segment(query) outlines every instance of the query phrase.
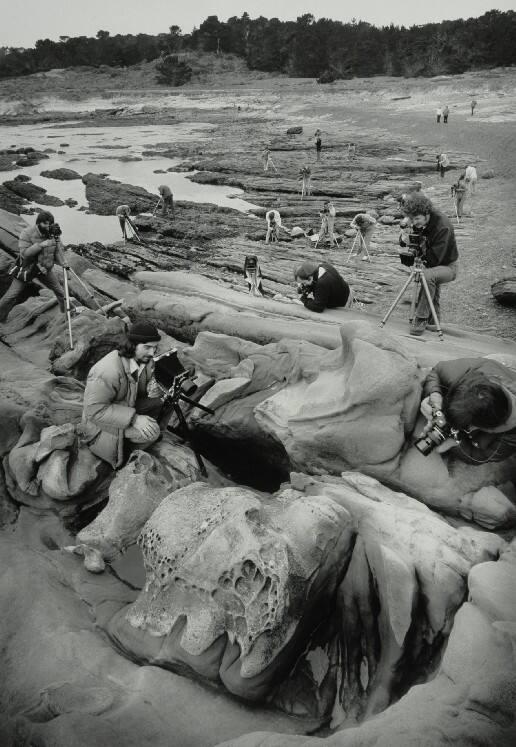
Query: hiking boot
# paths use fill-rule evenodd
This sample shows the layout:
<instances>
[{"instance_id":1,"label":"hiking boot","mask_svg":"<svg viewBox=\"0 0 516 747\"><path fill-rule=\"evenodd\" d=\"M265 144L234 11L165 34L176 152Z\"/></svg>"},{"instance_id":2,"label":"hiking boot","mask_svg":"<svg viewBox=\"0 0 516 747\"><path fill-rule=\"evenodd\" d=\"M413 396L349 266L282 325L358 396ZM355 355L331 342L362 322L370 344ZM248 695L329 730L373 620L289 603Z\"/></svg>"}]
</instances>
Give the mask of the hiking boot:
<instances>
[{"instance_id":1,"label":"hiking boot","mask_svg":"<svg viewBox=\"0 0 516 747\"><path fill-rule=\"evenodd\" d=\"M410 324L410 334L416 336L422 335L427 327L427 319L418 317Z\"/></svg>"}]
</instances>

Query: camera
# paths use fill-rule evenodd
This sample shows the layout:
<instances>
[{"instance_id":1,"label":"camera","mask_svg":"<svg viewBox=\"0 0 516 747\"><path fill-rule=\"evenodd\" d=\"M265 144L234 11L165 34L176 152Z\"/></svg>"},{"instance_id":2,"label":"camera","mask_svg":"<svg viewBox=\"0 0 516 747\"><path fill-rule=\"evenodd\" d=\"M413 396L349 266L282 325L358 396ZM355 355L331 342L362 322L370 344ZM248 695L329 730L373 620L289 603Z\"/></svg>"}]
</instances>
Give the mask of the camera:
<instances>
[{"instance_id":1,"label":"camera","mask_svg":"<svg viewBox=\"0 0 516 747\"><path fill-rule=\"evenodd\" d=\"M427 456L438 446L450 437L455 439L460 444L459 431L451 427L447 422L444 413L440 410L433 410L432 415L432 427L426 435L418 439L414 445L422 455Z\"/></svg>"},{"instance_id":2,"label":"camera","mask_svg":"<svg viewBox=\"0 0 516 747\"><path fill-rule=\"evenodd\" d=\"M59 224L58 223L54 223L49 226L48 233L50 238L58 239L62 234L62 230Z\"/></svg>"},{"instance_id":3,"label":"camera","mask_svg":"<svg viewBox=\"0 0 516 747\"><path fill-rule=\"evenodd\" d=\"M426 237L421 233L413 229L408 235L408 247L403 251L399 252L400 260L402 264L409 267L413 266L416 258L422 260L425 258L426 246ZM402 240L400 236L400 244Z\"/></svg>"},{"instance_id":4,"label":"camera","mask_svg":"<svg viewBox=\"0 0 516 747\"><path fill-rule=\"evenodd\" d=\"M167 397L170 393L170 390L175 389L188 396L194 393L198 386L191 380L195 375L195 371L185 369L179 360L176 347L163 353L153 357L154 363L154 375L158 384Z\"/></svg>"}]
</instances>

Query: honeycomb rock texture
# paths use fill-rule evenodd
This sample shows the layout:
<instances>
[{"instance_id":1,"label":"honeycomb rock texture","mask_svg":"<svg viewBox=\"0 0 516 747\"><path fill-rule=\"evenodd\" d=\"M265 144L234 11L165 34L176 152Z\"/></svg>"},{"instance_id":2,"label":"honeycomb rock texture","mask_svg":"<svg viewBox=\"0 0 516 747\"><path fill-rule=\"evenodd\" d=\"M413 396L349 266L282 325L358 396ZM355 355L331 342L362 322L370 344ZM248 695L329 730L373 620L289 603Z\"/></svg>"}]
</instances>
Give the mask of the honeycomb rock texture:
<instances>
[{"instance_id":1,"label":"honeycomb rock texture","mask_svg":"<svg viewBox=\"0 0 516 747\"><path fill-rule=\"evenodd\" d=\"M229 690L249 699L264 697L279 669L291 666L306 633L305 626L313 627L324 612L324 599L331 597L346 568L354 537L348 512L330 499L293 498L286 492L280 498L264 500L246 488L214 488L197 482L166 497L144 527L139 540L143 553L147 576L145 587L134 604L113 619L110 634L134 655L169 667L184 661L197 673L215 680L220 677ZM158 653L154 655L156 639L160 639Z\"/></svg>"}]
</instances>

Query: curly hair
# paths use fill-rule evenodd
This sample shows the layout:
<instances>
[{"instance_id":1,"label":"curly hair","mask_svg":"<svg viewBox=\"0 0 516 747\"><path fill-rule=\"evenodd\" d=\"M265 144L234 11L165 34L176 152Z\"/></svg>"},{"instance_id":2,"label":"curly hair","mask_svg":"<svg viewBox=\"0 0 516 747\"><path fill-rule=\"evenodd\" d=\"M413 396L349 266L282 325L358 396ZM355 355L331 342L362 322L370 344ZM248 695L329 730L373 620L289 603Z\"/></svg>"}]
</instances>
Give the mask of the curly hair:
<instances>
[{"instance_id":1,"label":"curly hair","mask_svg":"<svg viewBox=\"0 0 516 747\"><path fill-rule=\"evenodd\" d=\"M137 343L130 340L127 336L125 339L121 341L118 345L118 352L121 357L129 358L133 358L135 353Z\"/></svg>"},{"instance_id":2,"label":"curly hair","mask_svg":"<svg viewBox=\"0 0 516 747\"><path fill-rule=\"evenodd\" d=\"M506 421L510 414L510 402L502 387L488 378L482 372L472 371L465 375L448 390L444 399L443 408L447 418L453 427L464 430L471 426L481 429L498 427Z\"/></svg>"},{"instance_id":3,"label":"curly hair","mask_svg":"<svg viewBox=\"0 0 516 747\"><path fill-rule=\"evenodd\" d=\"M410 193L404 201L403 206L403 211L410 217L414 217L417 215L428 215L433 209L433 205L429 198L420 193Z\"/></svg>"}]
</instances>

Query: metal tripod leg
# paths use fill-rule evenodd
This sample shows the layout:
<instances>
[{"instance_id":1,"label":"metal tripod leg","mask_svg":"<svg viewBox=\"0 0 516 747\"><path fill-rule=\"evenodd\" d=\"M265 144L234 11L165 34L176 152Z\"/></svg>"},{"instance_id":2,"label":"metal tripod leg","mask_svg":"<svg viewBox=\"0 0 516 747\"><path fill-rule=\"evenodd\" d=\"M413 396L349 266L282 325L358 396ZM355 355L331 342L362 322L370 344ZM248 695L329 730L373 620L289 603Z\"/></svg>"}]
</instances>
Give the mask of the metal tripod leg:
<instances>
[{"instance_id":1,"label":"metal tripod leg","mask_svg":"<svg viewBox=\"0 0 516 747\"><path fill-rule=\"evenodd\" d=\"M69 335L70 349L74 348L73 342L71 320L71 312L70 299L68 279L68 271L66 267L63 267L64 288L65 296L66 311L68 330Z\"/></svg>"},{"instance_id":2,"label":"metal tripod leg","mask_svg":"<svg viewBox=\"0 0 516 747\"><path fill-rule=\"evenodd\" d=\"M442 331L439 320L436 313L434 304L431 296L426 278L423 272L421 270L421 280L428 304L431 311L433 320L437 330L440 341L444 340L443 332Z\"/></svg>"},{"instance_id":3,"label":"metal tripod leg","mask_svg":"<svg viewBox=\"0 0 516 747\"><path fill-rule=\"evenodd\" d=\"M178 419L184 434L184 438L190 442L196 459L197 464L201 473L205 477L207 477L207 470L200 454L196 449L193 443L192 435L180 406L177 403L172 407Z\"/></svg>"},{"instance_id":4,"label":"metal tripod leg","mask_svg":"<svg viewBox=\"0 0 516 747\"><path fill-rule=\"evenodd\" d=\"M357 230L350 251L348 255L348 262L351 258L354 250L358 241L360 247L363 248L368 259L368 261L372 261L364 238L360 230ZM358 252L357 254L357 255L361 252Z\"/></svg>"},{"instance_id":5,"label":"metal tripod leg","mask_svg":"<svg viewBox=\"0 0 516 747\"><path fill-rule=\"evenodd\" d=\"M389 318L401 299L408 287L415 277L416 271L412 270L409 276L385 315L378 326L383 327Z\"/></svg>"},{"instance_id":6,"label":"metal tripod leg","mask_svg":"<svg viewBox=\"0 0 516 747\"><path fill-rule=\"evenodd\" d=\"M76 280L83 288L87 294L95 303L100 311L105 315L107 315L105 311L96 299L92 291L88 288L84 282L71 267L67 270L71 273Z\"/></svg>"}]
</instances>

